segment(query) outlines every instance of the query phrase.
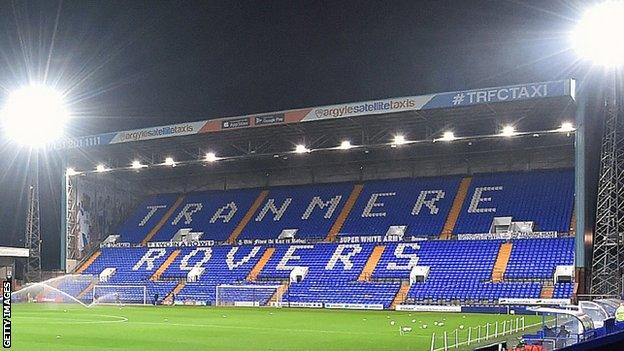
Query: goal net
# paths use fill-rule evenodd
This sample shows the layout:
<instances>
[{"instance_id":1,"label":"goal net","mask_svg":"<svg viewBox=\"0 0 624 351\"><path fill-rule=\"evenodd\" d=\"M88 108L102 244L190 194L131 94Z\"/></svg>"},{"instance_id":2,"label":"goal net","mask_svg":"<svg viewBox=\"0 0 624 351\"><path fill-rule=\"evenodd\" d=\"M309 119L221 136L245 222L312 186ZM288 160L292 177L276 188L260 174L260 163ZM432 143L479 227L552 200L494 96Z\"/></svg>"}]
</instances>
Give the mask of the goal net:
<instances>
[{"instance_id":1,"label":"goal net","mask_svg":"<svg viewBox=\"0 0 624 351\"><path fill-rule=\"evenodd\" d=\"M282 307L282 297L288 286L285 284L283 285L220 285L216 286L216 297L215 304L218 306L263 306Z\"/></svg>"},{"instance_id":2,"label":"goal net","mask_svg":"<svg viewBox=\"0 0 624 351\"><path fill-rule=\"evenodd\" d=\"M147 286L142 285L94 285L92 292L92 300L94 304L136 304L143 305L148 304Z\"/></svg>"}]
</instances>

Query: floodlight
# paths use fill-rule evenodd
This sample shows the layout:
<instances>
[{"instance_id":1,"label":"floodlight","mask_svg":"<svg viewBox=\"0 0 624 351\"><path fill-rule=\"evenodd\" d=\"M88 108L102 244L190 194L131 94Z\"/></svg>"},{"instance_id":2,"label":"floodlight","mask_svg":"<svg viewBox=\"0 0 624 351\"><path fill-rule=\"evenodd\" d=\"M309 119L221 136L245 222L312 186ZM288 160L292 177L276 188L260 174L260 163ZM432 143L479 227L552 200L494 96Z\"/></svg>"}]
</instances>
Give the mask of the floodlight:
<instances>
[{"instance_id":1,"label":"floodlight","mask_svg":"<svg viewBox=\"0 0 624 351\"><path fill-rule=\"evenodd\" d=\"M75 169L70 167L66 169L66 176L73 176L78 174L78 173Z\"/></svg>"},{"instance_id":2,"label":"floodlight","mask_svg":"<svg viewBox=\"0 0 624 351\"><path fill-rule=\"evenodd\" d=\"M139 169L145 167L147 167L147 165L143 165L139 160L134 160L132 163L131 167L134 169Z\"/></svg>"},{"instance_id":3,"label":"floodlight","mask_svg":"<svg viewBox=\"0 0 624 351\"><path fill-rule=\"evenodd\" d=\"M214 152L208 152L207 154L206 152L205 160L208 162L213 162L219 160Z\"/></svg>"},{"instance_id":4,"label":"floodlight","mask_svg":"<svg viewBox=\"0 0 624 351\"><path fill-rule=\"evenodd\" d=\"M106 172L108 170L104 164L98 164L96 167L96 171L101 173L102 172Z\"/></svg>"},{"instance_id":5,"label":"floodlight","mask_svg":"<svg viewBox=\"0 0 624 351\"><path fill-rule=\"evenodd\" d=\"M452 141L456 139L456 138L453 132L451 131L446 131L445 133L444 131L442 138L438 139L440 140L445 141Z\"/></svg>"},{"instance_id":6,"label":"floodlight","mask_svg":"<svg viewBox=\"0 0 624 351\"><path fill-rule=\"evenodd\" d=\"M61 137L64 131L65 125L70 117L68 110L65 105L63 95L49 87L42 85L31 85L20 88L9 94L1 112L2 125L4 132L8 138L20 144L34 146L42 146Z\"/></svg>"},{"instance_id":7,"label":"floodlight","mask_svg":"<svg viewBox=\"0 0 624 351\"><path fill-rule=\"evenodd\" d=\"M166 157L165 160L164 164L168 166L175 166L176 164L173 158L171 157Z\"/></svg>"},{"instance_id":8,"label":"floodlight","mask_svg":"<svg viewBox=\"0 0 624 351\"><path fill-rule=\"evenodd\" d=\"M559 129L560 132L571 132L575 130L574 125L570 122L563 122L560 128Z\"/></svg>"},{"instance_id":9,"label":"floodlight","mask_svg":"<svg viewBox=\"0 0 624 351\"><path fill-rule=\"evenodd\" d=\"M353 147L350 141L346 140L344 141L342 141L339 148L345 150L347 150Z\"/></svg>"},{"instance_id":10,"label":"floodlight","mask_svg":"<svg viewBox=\"0 0 624 351\"><path fill-rule=\"evenodd\" d=\"M512 136L516 134L515 129L513 126L509 125L507 126L506 126L502 129L501 134L503 136L508 136L506 137Z\"/></svg>"},{"instance_id":11,"label":"floodlight","mask_svg":"<svg viewBox=\"0 0 624 351\"><path fill-rule=\"evenodd\" d=\"M624 48L621 44L622 33L624 33L624 1L605 1L587 9L573 31L570 38L574 48L579 55L583 58L588 59L597 64L605 66L618 66L624 64Z\"/></svg>"},{"instance_id":12,"label":"floodlight","mask_svg":"<svg viewBox=\"0 0 624 351\"><path fill-rule=\"evenodd\" d=\"M401 145L406 143L405 137L402 135L397 135L394 137L393 144L394 145Z\"/></svg>"},{"instance_id":13,"label":"floodlight","mask_svg":"<svg viewBox=\"0 0 624 351\"><path fill-rule=\"evenodd\" d=\"M310 151L306 146L302 144L298 144L297 146L296 144L295 152L298 153L303 153L310 152Z\"/></svg>"}]
</instances>

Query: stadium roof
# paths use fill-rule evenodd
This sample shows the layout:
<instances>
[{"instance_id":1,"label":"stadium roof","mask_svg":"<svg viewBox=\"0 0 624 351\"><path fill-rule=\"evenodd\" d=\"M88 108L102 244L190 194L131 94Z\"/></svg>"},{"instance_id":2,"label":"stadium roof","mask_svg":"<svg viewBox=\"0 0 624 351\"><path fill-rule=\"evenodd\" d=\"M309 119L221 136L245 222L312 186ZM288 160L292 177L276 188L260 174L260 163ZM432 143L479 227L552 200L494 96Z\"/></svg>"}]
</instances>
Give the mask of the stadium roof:
<instances>
[{"instance_id":1,"label":"stadium roof","mask_svg":"<svg viewBox=\"0 0 624 351\"><path fill-rule=\"evenodd\" d=\"M182 155L177 158L193 159L202 158L208 150L220 156L236 157L276 153L294 149L294 145L302 143L311 148L325 148L338 146L341 140L348 139L355 145L371 145L388 143L393 135L400 133L410 140L430 142L439 137L443 131L451 129L460 137L496 135L504 124L515 124L519 132L547 131L557 129L564 120L573 121L575 108L575 80L565 80L422 95L341 104L182 123L72 138L55 145L56 149L61 149L70 162L82 159L105 159L119 165L127 165L129 155L147 160L161 159L165 154Z\"/></svg>"}]
</instances>

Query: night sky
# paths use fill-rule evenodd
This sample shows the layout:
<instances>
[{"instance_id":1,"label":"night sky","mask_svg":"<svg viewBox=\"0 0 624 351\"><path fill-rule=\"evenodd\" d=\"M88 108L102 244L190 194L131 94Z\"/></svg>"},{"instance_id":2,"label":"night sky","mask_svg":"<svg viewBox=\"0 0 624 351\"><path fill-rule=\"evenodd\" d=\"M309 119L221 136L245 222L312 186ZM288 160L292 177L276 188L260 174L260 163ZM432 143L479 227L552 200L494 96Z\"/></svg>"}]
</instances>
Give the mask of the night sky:
<instances>
[{"instance_id":1,"label":"night sky","mask_svg":"<svg viewBox=\"0 0 624 351\"><path fill-rule=\"evenodd\" d=\"M568 34L588 1L334 1L250 1L237 3L233 1L44 1L0 1L0 104L9 91L30 81L44 82L66 92L74 118L70 133L80 135L170 123L362 100L566 78L582 78L586 73L569 46ZM0 139L0 245L23 245L25 213L25 161L29 154ZM44 268L54 269L58 259L60 171L52 160L44 169L42 189L42 228L44 239Z\"/></svg>"}]
</instances>

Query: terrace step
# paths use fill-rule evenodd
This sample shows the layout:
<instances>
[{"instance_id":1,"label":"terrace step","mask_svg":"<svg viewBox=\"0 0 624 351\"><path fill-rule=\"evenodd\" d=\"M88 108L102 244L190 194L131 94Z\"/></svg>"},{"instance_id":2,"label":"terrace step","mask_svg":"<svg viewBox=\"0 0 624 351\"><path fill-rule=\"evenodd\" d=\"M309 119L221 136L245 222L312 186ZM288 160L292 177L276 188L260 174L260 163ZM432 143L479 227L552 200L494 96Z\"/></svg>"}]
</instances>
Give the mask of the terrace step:
<instances>
[{"instance_id":1,"label":"terrace step","mask_svg":"<svg viewBox=\"0 0 624 351\"><path fill-rule=\"evenodd\" d=\"M468 193L469 188L473 177L464 177L461 181L450 211L445 223L441 234L439 238L445 240L451 238L462 208Z\"/></svg>"},{"instance_id":2,"label":"terrace step","mask_svg":"<svg viewBox=\"0 0 624 351\"><path fill-rule=\"evenodd\" d=\"M401 286L394 298L390 306L390 309L394 309L397 305L401 304L406 300L408 292L409 292L410 286L409 282L403 281L405 282L402 282Z\"/></svg>"},{"instance_id":3,"label":"terrace step","mask_svg":"<svg viewBox=\"0 0 624 351\"><path fill-rule=\"evenodd\" d=\"M279 300L281 300L281 297L285 294L289 287L289 283L285 282L278 287L275 292L271 297L268 302L269 307L272 303L276 303Z\"/></svg>"},{"instance_id":4,"label":"terrace step","mask_svg":"<svg viewBox=\"0 0 624 351\"><path fill-rule=\"evenodd\" d=\"M166 270L175 260L180 253L181 253L181 249L176 249L178 250L173 251L165 261L150 278L150 280L154 281L159 280L160 277Z\"/></svg>"},{"instance_id":5,"label":"terrace step","mask_svg":"<svg viewBox=\"0 0 624 351\"><path fill-rule=\"evenodd\" d=\"M512 243L504 243L500 246L499 250L492 273L492 281L495 283L499 283L503 281L505 271L511 255L512 247Z\"/></svg>"},{"instance_id":6,"label":"terrace step","mask_svg":"<svg viewBox=\"0 0 624 351\"><path fill-rule=\"evenodd\" d=\"M79 274L83 272L100 256L101 252L102 251L98 250L97 251L93 253L93 255L82 264L75 272L75 273Z\"/></svg>"},{"instance_id":7,"label":"terrace step","mask_svg":"<svg viewBox=\"0 0 624 351\"><path fill-rule=\"evenodd\" d=\"M271 248L267 248L260 259L252 269L248 275L247 280L252 282L256 280L258 276L264 267L268 262L272 256L275 250L275 248L269 247Z\"/></svg>"},{"instance_id":8,"label":"terrace step","mask_svg":"<svg viewBox=\"0 0 624 351\"><path fill-rule=\"evenodd\" d=\"M167 222L171 217L176 210L182 203L185 197L184 195L180 195L173 204L167 211L157 224L149 231L145 238L141 241L141 245L146 245L146 243L150 241Z\"/></svg>"},{"instance_id":9,"label":"terrace step","mask_svg":"<svg viewBox=\"0 0 624 351\"><path fill-rule=\"evenodd\" d=\"M265 199L268 195L269 191L267 190L262 190L252 205L236 227L232 232L229 237L227 243L234 244L246 226L252 218L255 213L260 207Z\"/></svg>"},{"instance_id":10,"label":"terrace step","mask_svg":"<svg viewBox=\"0 0 624 351\"><path fill-rule=\"evenodd\" d=\"M355 184L346 202L339 215L327 234L326 241L334 241L341 230L348 217L361 193L363 189L363 184Z\"/></svg>"},{"instance_id":11,"label":"terrace step","mask_svg":"<svg viewBox=\"0 0 624 351\"><path fill-rule=\"evenodd\" d=\"M554 286L550 285L543 285L540 294L540 298L543 299L550 299L553 297L554 291Z\"/></svg>"},{"instance_id":12,"label":"terrace step","mask_svg":"<svg viewBox=\"0 0 624 351\"><path fill-rule=\"evenodd\" d=\"M358 281L370 281L373 273L386 247L382 245L379 245L374 248L365 265L361 273L358 278Z\"/></svg>"},{"instance_id":13,"label":"terrace step","mask_svg":"<svg viewBox=\"0 0 624 351\"><path fill-rule=\"evenodd\" d=\"M92 291L97 283L98 282L94 280L83 290L75 297L79 300L85 296Z\"/></svg>"},{"instance_id":14,"label":"terrace step","mask_svg":"<svg viewBox=\"0 0 624 351\"><path fill-rule=\"evenodd\" d=\"M185 281L180 281L168 295L163 300L163 304L168 305L173 304L173 295L177 294L185 287L186 283Z\"/></svg>"}]
</instances>

